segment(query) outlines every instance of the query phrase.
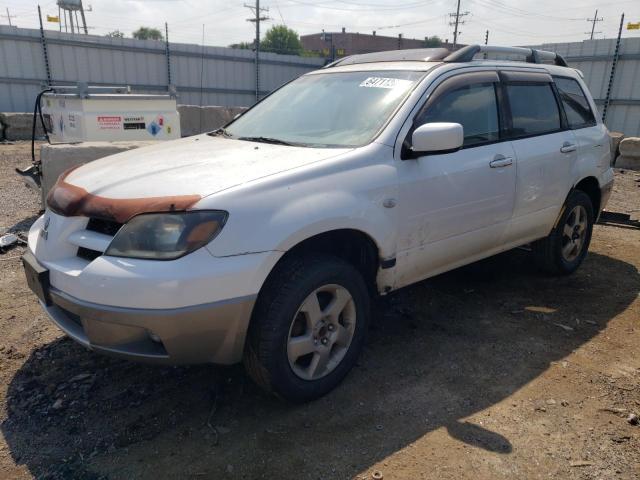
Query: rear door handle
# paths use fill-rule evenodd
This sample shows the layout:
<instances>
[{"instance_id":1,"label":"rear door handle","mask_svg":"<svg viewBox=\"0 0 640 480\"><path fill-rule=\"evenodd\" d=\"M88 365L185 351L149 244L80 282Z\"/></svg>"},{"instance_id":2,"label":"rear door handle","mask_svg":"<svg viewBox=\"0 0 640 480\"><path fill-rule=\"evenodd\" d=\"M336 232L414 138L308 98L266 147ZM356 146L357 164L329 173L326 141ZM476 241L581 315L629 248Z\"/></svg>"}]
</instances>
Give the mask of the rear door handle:
<instances>
[{"instance_id":1,"label":"rear door handle","mask_svg":"<svg viewBox=\"0 0 640 480\"><path fill-rule=\"evenodd\" d=\"M569 153L577 150L577 145L569 142L564 142L561 148L560 147L560 152L565 153Z\"/></svg>"},{"instance_id":2,"label":"rear door handle","mask_svg":"<svg viewBox=\"0 0 640 480\"><path fill-rule=\"evenodd\" d=\"M491 168L499 168L506 167L512 165L513 161L514 160L510 157L506 157L500 154L499 154L494 157L494 158L489 164Z\"/></svg>"}]
</instances>

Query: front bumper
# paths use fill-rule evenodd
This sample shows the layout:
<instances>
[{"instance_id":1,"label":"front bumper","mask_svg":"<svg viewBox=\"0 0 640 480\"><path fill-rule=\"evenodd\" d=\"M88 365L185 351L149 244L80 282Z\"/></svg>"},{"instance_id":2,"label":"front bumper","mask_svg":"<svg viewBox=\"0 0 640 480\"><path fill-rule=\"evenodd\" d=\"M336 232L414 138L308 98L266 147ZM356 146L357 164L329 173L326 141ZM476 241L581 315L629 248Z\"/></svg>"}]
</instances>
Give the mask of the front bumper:
<instances>
[{"instance_id":1,"label":"front bumper","mask_svg":"<svg viewBox=\"0 0 640 480\"><path fill-rule=\"evenodd\" d=\"M171 309L140 309L108 306L82 301L51 287L50 293L51 305L41 304L53 322L73 339L88 348L97 352L144 362L164 364L196 364L201 363L234 364L242 359L246 331L256 296L247 296L201 305Z\"/></svg>"},{"instance_id":2,"label":"front bumper","mask_svg":"<svg viewBox=\"0 0 640 480\"><path fill-rule=\"evenodd\" d=\"M27 273L28 283L41 300L45 311L57 325L76 341L95 351L142 361L170 364L187 364L206 363L231 364L242 360L245 339L255 299L269 273L283 253L278 251L250 252L228 257L215 257L204 247L173 261L159 261L112 257L103 254L92 260L79 256L79 244L95 237L97 232L86 230L88 219L80 217L64 217L48 211L30 228L26 262L32 267Z\"/></svg>"}]
</instances>

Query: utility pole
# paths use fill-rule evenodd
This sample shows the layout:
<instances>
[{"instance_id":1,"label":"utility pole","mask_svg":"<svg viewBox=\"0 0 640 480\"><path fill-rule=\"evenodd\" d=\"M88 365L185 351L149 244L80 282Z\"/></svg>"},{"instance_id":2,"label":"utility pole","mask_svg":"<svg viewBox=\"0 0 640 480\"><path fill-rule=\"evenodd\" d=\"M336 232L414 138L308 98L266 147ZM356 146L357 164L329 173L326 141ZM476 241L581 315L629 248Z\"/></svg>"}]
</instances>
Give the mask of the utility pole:
<instances>
[{"instance_id":1,"label":"utility pole","mask_svg":"<svg viewBox=\"0 0 640 480\"><path fill-rule=\"evenodd\" d=\"M586 19L587 21L592 23L592 28L590 34L590 39L593 40L594 34L595 33L603 33L601 32L595 32L595 26L597 22L599 22L603 21L603 18L597 18L598 10L596 9L593 19Z\"/></svg>"},{"instance_id":2,"label":"utility pole","mask_svg":"<svg viewBox=\"0 0 640 480\"><path fill-rule=\"evenodd\" d=\"M81 0L80 5L80 12L84 29L85 35L88 34L88 29L86 23L85 13L84 8ZM77 18L76 16L76 20L77 22Z\"/></svg>"},{"instance_id":3,"label":"utility pole","mask_svg":"<svg viewBox=\"0 0 640 480\"><path fill-rule=\"evenodd\" d=\"M268 20L269 16L262 16L262 12L268 12L268 8L260 8L260 0L256 0L255 6L244 4L244 6L254 12L255 16L246 20L250 22L255 22L256 31L255 32L255 93L256 101L260 100L260 86L259 61L260 39L260 22Z\"/></svg>"},{"instance_id":4,"label":"utility pole","mask_svg":"<svg viewBox=\"0 0 640 480\"><path fill-rule=\"evenodd\" d=\"M457 41L459 33L461 33L458 29L460 24L464 24L466 22L459 19L470 14L470 12L466 11L460 14L460 6L461 0L457 0L457 8L456 13L451 13L448 15L456 20L449 22L449 26L454 26L453 48L457 47Z\"/></svg>"},{"instance_id":5,"label":"utility pole","mask_svg":"<svg viewBox=\"0 0 640 480\"><path fill-rule=\"evenodd\" d=\"M0 16L5 17L7 18L9 26L12 26L11 18L16 18L16 16L10 14L8 7L6 7L6 15L0 15Z\"/></svg>"}]
</instances>

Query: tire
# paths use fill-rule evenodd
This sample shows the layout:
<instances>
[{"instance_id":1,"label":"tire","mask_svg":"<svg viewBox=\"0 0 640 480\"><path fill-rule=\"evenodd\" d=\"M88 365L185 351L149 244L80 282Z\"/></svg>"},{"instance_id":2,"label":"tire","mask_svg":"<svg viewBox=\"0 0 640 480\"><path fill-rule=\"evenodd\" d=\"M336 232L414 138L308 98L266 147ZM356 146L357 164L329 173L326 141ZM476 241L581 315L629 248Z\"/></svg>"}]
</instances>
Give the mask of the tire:
<instances>
[{"instance_id":1,"label":"tire","mask_svg":"<svg viewBox=\"0 0 640 480\"><path fill-rule=\"evenodd\" d=\"M326 394L336 387L353 367L362 348L370 320L370 298L366 284L361 274L354 266L335 256L314 254L286 259L268 279L259 296L249 330L244 360L246 370L256 383L265 390L289 401L297 403L314 400Z\"/></svg>"},{"instance_id":2,"label":"tire","mask_svg":"<svg viewBox=\"0 0 640 480\"><path fill-rule=\"evenodd\" d=\"M567 275L572 273L580 266L587 254L592 234L594 219L593 207L589 195L579 190L573 190L568 197L556 226L547 237L538 241L533 244L533 250L538 264L546 272L557 275ZM578 228L578 224L584 227Z\"/></svg>"}]
</instances>

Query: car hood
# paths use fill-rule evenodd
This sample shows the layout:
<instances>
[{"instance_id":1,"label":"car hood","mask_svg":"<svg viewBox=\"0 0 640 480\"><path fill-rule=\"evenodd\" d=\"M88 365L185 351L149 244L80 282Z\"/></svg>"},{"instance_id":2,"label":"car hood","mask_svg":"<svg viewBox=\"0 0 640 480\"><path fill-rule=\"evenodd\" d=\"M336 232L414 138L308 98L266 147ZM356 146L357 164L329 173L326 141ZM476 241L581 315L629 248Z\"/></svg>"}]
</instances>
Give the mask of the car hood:
<instances>
[{"instance_id":1,"label":"car hood","mask_svg":"<svg viewBox=\"0 0 640 480\"><path fill-rule=\"evenodd\" d=\"M350 149L321 149L259 143L205 135L200 135L127 151L91 162L69 173L64 180L70 185L81 188L92 195L114 199L121 199L174 196L197 196L201 198L226 189L268 176L340 155Z\"/></svg>"}]
</instances>

